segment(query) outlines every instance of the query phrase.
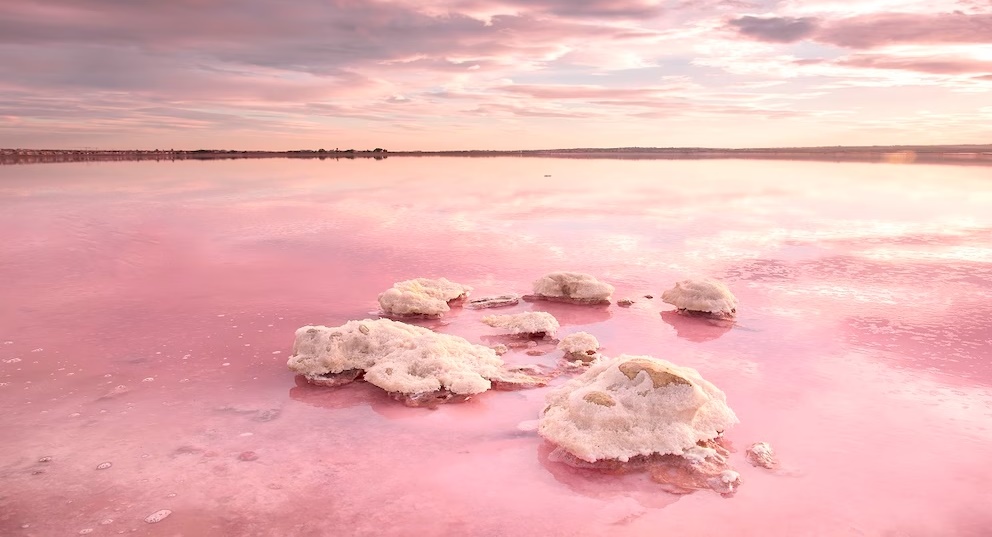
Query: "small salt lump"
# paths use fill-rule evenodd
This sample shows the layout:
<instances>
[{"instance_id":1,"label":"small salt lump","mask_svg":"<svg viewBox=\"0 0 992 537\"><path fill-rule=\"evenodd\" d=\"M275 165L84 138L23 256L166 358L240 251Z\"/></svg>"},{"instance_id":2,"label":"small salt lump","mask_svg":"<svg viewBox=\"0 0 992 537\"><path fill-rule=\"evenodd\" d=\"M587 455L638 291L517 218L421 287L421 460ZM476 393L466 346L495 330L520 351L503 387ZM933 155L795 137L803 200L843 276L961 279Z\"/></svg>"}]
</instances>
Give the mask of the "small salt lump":
<instances>
[{"instance_id":1,"label":"small salt lump","mask_svg":"<svg viewBox=\"0 0 992 537\"><path fill-rule=\"evenodd\" d=\"M738 300L724 284L719 281L708 279L692 280L688 279L676 283L674 287L662 293L662 300L667 303L676 306L679 310L731 317L736 314Z\"/></svg>"},{"instance_id":2,"label":"small salt lump","mask_svg":"<svg viewBox=\"0 0 992 537\"><path fill-rule=\"evenodd\" d=\"M506 294L502 295L482 297L469 300L466 302L466 306L472 309L479 309L496 308L512 306L519 303L520 297L515 294Z\"/></svg>"},{"instance_id":3,"label":"small salt lump","mask_svg":"<svg viewBox=\"0 0 992 537\"><path fill-rule=\"evenodd\" d=\"M419 278L394 283L393 287L385 291L378 296L378 301L383 312L388 315L401 316L416 316L439 317L450 310L449 302L466 297L472 291L471 287L452 282L444 278L434 279Z\"/></svg>"},{"instance_id":4,"label":"small salt lump","mask_svg":"<svg viewBox=\"0 0 992 537\"><path fill-rule=\"evenodd\" d=\"M322 379L358 372L364 375L364 380L387 391L410 394L446 390L456 394L470 395L483 392L491 388L490 379L499 375L503 362L492 349L471 343L461 337L433 332L425 328L387 319L367 320L350 321L339 327L305 326L297 330L292 354L288 361L289 368L316 384L323 384ZM353 373L350 380L355 380L360 374Z\"/></svg>"},{"instance_id":5,"label":"small salt lump","mask_svg":"<svg viewBox=\"0 0 992 537\"><path fill-rule=\"evenodd\" d=\"M565 358L571 361L578 360L585 362L590 362L598 358L599 342L593 335L586 332L577 332L564 337L556 347L565 353Z\"/></svg>"},{"instance_id":6,"label":"small salt lump","mask_svg":"<svg viewBox=\"0 0 992 537\"><path fill-rule=\"evenodd\" d=\"M167 509L163 509L149 515L144 519L145 522L151 524L159 523L160 522L171 515L172 511Z\"/></svg>"},{"instance_id":7,"label":"small salt lump","mask_svg":"<svg viewBox=\"0 0 992 537\"><path fill-rule=\"evenodd\" d=\"M546 407L541 414L538 432L543 437L582 461L613 460L627 462L633 457L669 454L701 460L717 454L699 444L719 438L727 428L739 421L727 404L725 394L691 368L678 366L667 361L647 356L622 355L614 359L595 363L585 372L548 394Z\"/></svg>"},{"instance_id":8,"label":"small salt lump","mask_svg":"<svg viewBox=\"0 0 992 537\"><path fill-rule=\"evenodd\" d=\"M554 316L546 312L524 312L524 313L501 315L491 315L481 318L482 322L492 327L504 329L515 335L540 336L554 336L560 325Z\"/></svg>"},{"instance_id":9,"label":"small salt lump","mask_svg":"<svg viewBox=\"0 0 992 537\"><path fill-rule=\"evenodd\" d=\"M575 272L552 272L533 282L533 294L530 298L560 301L587 304L608 304L615 289L612 285L599 281L594 277L588 274Z\"/></svg>"},{"instance_id":10,"label":"small salt lump","mask_svg":"<svg viewBox=\"0 0 992 537\"><path fill-rule=\"evenodd\" d=\"M770 444L766 442L757 442L748 447L745 453L748 461L754 466L768 469L772 469L776 467L777 463L774 452Z\"/></svg>"},{"instance_id":11,"label":"small salt lump","mask_svg":"<svg viewBox=\"0 0 992 537\"><path fill-rule=\"evenodd\" d=\"M742 482L740 474L733 470L725 470L719 474L709 479L707 483L713 490L721 494L729 495L735 492Z\"/></svg>"}]
</instances>

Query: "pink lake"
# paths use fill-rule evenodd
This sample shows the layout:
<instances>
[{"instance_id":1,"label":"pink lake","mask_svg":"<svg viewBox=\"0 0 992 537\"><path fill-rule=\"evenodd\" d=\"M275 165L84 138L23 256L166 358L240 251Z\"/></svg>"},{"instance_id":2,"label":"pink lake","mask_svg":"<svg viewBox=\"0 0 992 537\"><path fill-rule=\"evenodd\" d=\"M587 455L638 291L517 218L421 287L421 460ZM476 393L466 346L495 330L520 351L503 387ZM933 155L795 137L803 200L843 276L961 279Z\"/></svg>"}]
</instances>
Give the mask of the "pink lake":
<instances>
[{"instance_id":1,"label":"pink lake","mask_svg":"<svg viewBox=\"0 0 992 537\"><path fill-rule=\"evenodd\" d=\"M992 172L988 167L792 162L393 158L384 160L157 162L0 166L0 535L463 536L992 536ZM543 309L559 318L562 335L584 330L598 336L606 355L647 354L692 367L723 390L742 423L726 433L744 483L731 499L706 490L683 496L669 495L643 475L611 476L579 471L548 460L549 445L517 425L536 418L548 389L489 393L435 410L404 407L367 384L321 389L296 380L286 366L296 327L375 317L377 294L401 279L442 276L474 287L473 296L529 292L531 281L553 270L585 271L617 286L616 298L635 298L632 308L523 303L500 313ZM680 278L699 274L724 279L742 302L733 327L682 317L656 297ZM482 343L498 332L478 320L493 311L457 309L441 320L419 324ZM783 464L778 472L751 467L743 449L755 441L770 441ZM535 357L518 350L503 356L508 362L555 364L559 350ZM164 508L173 514L155 525L143 519Z\"/></svg>"}]
</instances>

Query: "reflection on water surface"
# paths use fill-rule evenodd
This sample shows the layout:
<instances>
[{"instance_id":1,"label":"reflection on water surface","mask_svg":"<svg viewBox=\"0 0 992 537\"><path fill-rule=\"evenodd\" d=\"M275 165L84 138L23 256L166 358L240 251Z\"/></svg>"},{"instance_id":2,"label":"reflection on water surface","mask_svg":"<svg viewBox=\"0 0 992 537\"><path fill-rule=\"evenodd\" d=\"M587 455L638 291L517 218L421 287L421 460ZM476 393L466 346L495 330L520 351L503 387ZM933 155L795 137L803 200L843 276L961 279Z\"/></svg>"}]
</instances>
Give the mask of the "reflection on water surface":
<instances>
[{"instance_id":1,"label":"reflection on water surface","mask_svg":"<svg viewBox=\"0 0 992 537\"><path fill-rule=\"evenodd\" d=\"M70 164L0 167L0 424L0 531L3 535L108 534L171 535L650 535L673 531L688 535L985 535L989 524L992 435L992 202L992 185L982 167L727 161L647 161L423 158L376 161L266 161ZM329 391L298 384L285 366L296 327L308 324L337 325L375 313L377 294L402 278L442 276L475 287L474 296L529 292L530 281L547 272L565 269L590 273L617 286L616 298L634 298L632 307L587 308L526 301L499 312L550 311L563 324L559 336L582 330L595 334L607 355L649 354L695 368L723 390L743 423L727 432L744 483L735 497L668 495L637 476L584 475L547 461L548 446L517 424L537 417L545 391L493 392L433 411L406 408L365 384ZM742 301L736 322L723 324L673 315L657 296L675 281L694 273L722 278ZM429 328L483 342L497 332L478 321L490 311L457 308ZM743 448L758 440L771 442L784 463L774 474L745 464ZM555 365L558 350L536 357L514 349L506 361ZM163 508L173 513L155 525L143 520Z\"/></svg>"}]
</instances>

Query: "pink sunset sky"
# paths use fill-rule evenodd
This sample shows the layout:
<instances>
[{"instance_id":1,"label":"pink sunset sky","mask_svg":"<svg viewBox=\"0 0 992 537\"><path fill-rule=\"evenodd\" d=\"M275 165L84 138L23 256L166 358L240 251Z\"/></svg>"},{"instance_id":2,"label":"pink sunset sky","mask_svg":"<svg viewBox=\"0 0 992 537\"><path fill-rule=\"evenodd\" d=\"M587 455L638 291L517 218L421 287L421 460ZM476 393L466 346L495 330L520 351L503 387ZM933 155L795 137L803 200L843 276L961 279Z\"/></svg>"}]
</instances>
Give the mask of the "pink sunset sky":
<instances>
[{"instance_id":1,"label":"pink sunset sky","mask_svg":"<svg viewBox=\"0 0 992 537\"><path fill-rule=\"evenodd\" d=\"M335 0L0 0L0 147L163 149L369 149L412 150L659 146L758 147L769 146L976 143L992 142L992 0Z\"/></svg>"}]
</instances>

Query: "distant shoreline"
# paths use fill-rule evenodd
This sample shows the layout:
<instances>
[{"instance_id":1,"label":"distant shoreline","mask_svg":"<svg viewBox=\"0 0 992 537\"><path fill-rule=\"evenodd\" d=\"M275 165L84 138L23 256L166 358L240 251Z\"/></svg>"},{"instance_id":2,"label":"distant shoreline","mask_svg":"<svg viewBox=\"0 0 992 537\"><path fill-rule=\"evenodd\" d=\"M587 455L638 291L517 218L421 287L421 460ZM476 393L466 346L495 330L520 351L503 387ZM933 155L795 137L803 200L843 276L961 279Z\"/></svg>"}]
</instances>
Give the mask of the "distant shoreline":
<instances>
[{"instance_id":1,"label":"distant shoreline","mask_svg":"<svg viewBox=\"0 0 992 537\"><path fill-rule=\"evenodd\" d=\"M317 150L277 151L197 150L193 151L115 150L0 149L0 165L82 162L125 161L168 161L278 158L303 159L357 159L366 158L379 160L394 157L518 157L645 160L654 159L685 160L710 159L748 159L803 160L845 162L934 163L992 165L992 145L906 146L849 146L827 147L734 149L704 148L599 148L499 151L476 150L458 151L387 151L382 149L334 151Z\"/></svg>"}]
</instances>

